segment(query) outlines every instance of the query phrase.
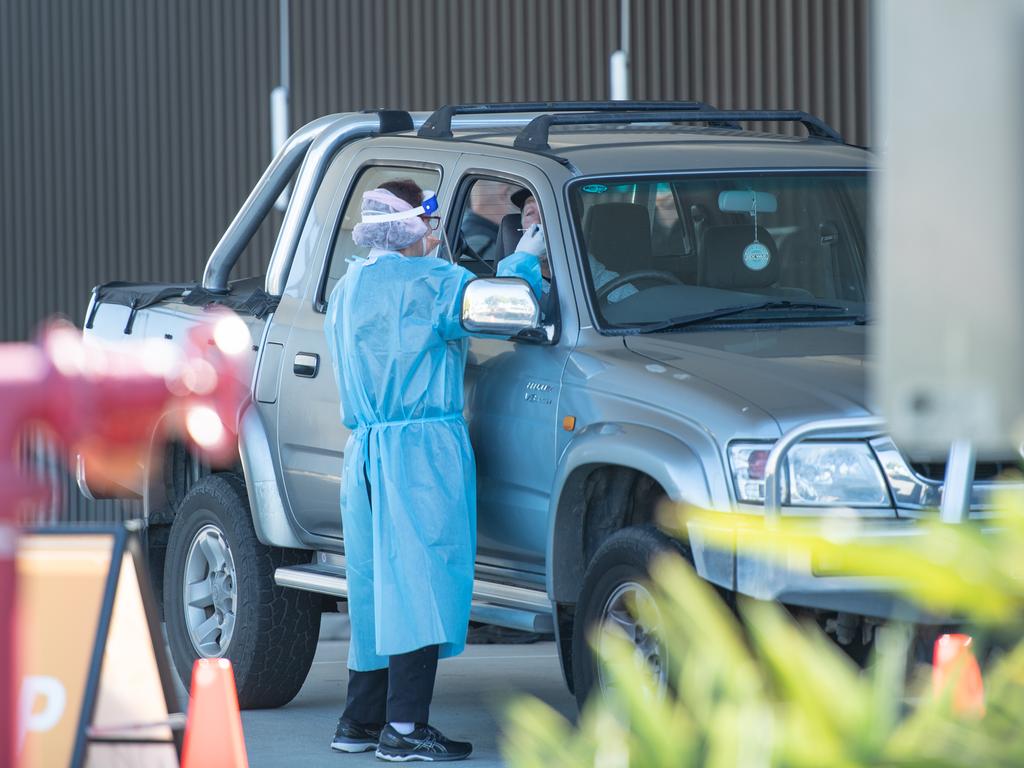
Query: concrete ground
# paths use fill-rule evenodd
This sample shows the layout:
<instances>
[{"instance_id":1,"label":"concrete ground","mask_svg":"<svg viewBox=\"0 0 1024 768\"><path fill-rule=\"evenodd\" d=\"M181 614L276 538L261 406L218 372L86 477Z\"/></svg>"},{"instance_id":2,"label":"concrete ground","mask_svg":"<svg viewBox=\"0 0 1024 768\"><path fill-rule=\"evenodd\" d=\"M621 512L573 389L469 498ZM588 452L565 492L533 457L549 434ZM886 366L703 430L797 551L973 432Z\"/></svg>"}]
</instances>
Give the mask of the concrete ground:
<instances>
[{"instance_id":1,"label":"concrete ground","mask_svg":"<svg viewBox=\"0 0 1024 768\"><path fill-rule=\"evenodd\" d=\"M565 687L553 642L525 645L470 645L462 656L440 662L431 715L432 723L452 738L470 740L475 752L467 764L479 768L496 768L503 765L498 748L503 705L512 698L523 693L537 696L571 718L576 713L575 700ZM289 705L276 710L243 711L242 716L250 768L266 768L299 765L310 768L325 766L344 768L385 764L375 759L372 752L353 756L332 751L329 746L345 697L347 677L345 663L348 647L344 615L325 614L318 651L303 689Z\"/></svg>"}]
</instances>

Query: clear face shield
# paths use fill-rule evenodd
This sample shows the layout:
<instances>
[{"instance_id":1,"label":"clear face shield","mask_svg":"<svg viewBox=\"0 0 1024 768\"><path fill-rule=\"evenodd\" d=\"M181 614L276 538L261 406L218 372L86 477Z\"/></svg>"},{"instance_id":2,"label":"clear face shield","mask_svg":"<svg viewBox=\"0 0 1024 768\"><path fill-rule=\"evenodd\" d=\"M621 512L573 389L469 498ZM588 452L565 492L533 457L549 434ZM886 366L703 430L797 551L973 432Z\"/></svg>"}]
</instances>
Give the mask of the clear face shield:
<instances>
[{"instance_id":1,"label":"clear face shield","mask_svg":"<svg viewBox=\"0 0 1024 768\"><path fill-rule=\"evenodd\" d=\"M393 226L408 232L410 236L420 236L397 248L404 250L419 243L419 253L413 253L412 256L426 256L435 255L439 248L443 248L444 258L454 263L453 252L441 219L436 213L440 208L434 191L428 190L424 192L424 199L420 206L401 211L383 213L371 212L364 212L360 224L369 226L383 225L389 228ZM430 247L430 240L437 240L436 244Z\"/></svg>"},{"instance_id":2,"label":"clear face shield","mask_svg":"<svg viewBox=\"0 0 1024 768\"><path fill-rule=\"evenodd\" d=\"M436 193L432 190L425 190L424 195L424 202L422 206L428 217L426 221L428 230L424 240L424 251L425 249L426 238L433 238L439 242L429 251L425 252L423 256L434 256L447 259L450 263L455 264L453 252L442 218L435 214L439 207L436 197Z\"/></svg>"}]
</instances>

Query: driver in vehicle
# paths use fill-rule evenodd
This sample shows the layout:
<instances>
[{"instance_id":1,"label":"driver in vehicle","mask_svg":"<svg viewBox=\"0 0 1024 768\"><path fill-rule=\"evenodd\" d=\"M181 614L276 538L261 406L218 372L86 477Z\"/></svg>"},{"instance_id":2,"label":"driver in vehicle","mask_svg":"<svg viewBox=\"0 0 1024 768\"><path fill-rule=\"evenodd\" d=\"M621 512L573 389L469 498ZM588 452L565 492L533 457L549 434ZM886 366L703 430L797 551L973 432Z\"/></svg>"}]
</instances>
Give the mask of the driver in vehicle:
<instances>
[{"instance_id":1,"label":"driver in vehicle","mask_svg":"<svg viewBox=\"0 0 1024 768\"><path fill-rule=\"evenodd\" d=\"M512 203L521 210L521 217L523 234L514 251L499 263L498 274L513 274L522 275L524 265L528 265L531 258L536 259L538 263L535 274L529 280L541 304L542 309L546 308L549 300L551 275L544 232L537 200L528 189L522 188L510 196ZM619 277L619 273L609 269L594 257L587 255L595 291ZM612 291L606 299L611 303L617 303L637 293L636 287L628 283Z\"/></svg>"}]
</instances>

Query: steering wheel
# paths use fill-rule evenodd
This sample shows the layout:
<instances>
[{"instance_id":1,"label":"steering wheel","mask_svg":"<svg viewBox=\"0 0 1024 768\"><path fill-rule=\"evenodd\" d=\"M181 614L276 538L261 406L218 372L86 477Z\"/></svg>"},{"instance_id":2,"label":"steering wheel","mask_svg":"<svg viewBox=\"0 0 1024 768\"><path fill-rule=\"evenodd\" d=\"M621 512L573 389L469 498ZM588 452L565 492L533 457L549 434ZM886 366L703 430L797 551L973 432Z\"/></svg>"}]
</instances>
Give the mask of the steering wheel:
<instances>
[{"instance_id":1,"label":"steering wheel","mask_svg":"<svg viewBox=\"0 0 1024 768\"><path fill-rule=\"evenodd\" d=\"M493 275L497 274L496 265L492 264L478 254L472 246L470 246L467 239L460 230L456 242L456 262L460 261L463 255L467 256L472 260L479 262Z\"/></svg>"},{"instance_id":2,"label":"steering wheel","mask_svg":"<svg viewBox=\"0 0 1024 768\"><path fill-rule=\"evenodd\" d=\"M603 303L611 293L620 288L635 281L653 281L669 285L682 285L686 284L679 277L669 272L658 270L641 270L631 273L620 275L602 286L596 290L597 299Z\"/></svg>"}]
</instances>

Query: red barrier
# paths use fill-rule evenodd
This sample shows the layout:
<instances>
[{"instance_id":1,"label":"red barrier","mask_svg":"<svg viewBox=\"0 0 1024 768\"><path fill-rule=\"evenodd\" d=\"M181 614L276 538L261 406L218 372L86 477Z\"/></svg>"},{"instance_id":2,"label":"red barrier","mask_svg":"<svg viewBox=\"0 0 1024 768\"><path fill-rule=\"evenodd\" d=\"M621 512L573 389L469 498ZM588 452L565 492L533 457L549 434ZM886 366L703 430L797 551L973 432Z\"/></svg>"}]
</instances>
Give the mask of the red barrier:
<instances>
[{"instance_id":1,"label":"red barrier","mask_svg":"<svg viewBox=\"0 0 1024 768\"><path fill-rule=\"evenodd\" d=\"M104 347L84 343L80 331L71 326L52 326L37 344L0 344L0 496L0 767L17 765L17 728L15 643L15 557L17 534L17 515L20 505L45 497L47 491L16 472L17 443L28 424L40 425L50 430L69 455L81 454L107 476L116 476L144 456L157 424L169 413L172 425L214 459L233 450L237 415L247 393L240 355L250 349L247 329L236 315L210 313L210 324L196 328L181 348L154 341Z\"/></svg>"}]
</instances>

